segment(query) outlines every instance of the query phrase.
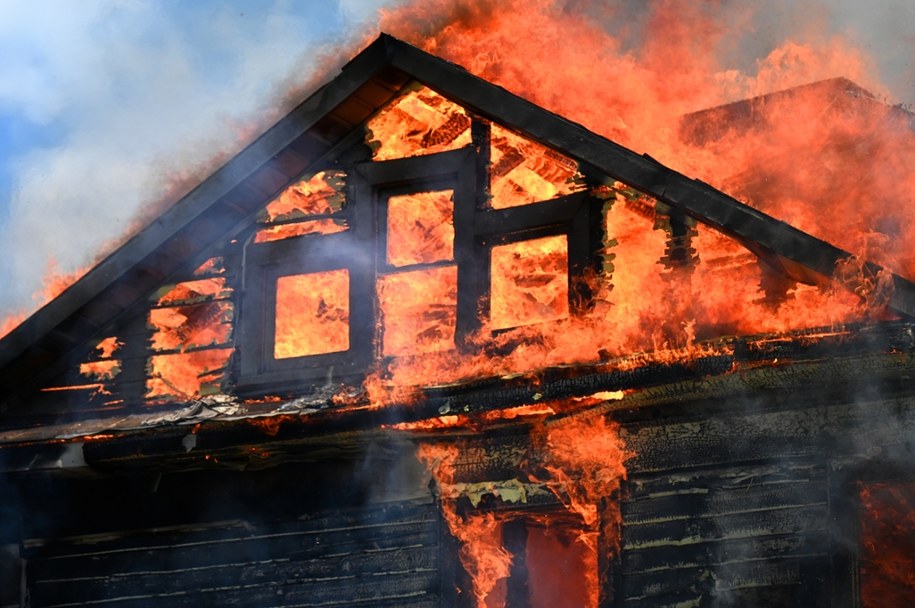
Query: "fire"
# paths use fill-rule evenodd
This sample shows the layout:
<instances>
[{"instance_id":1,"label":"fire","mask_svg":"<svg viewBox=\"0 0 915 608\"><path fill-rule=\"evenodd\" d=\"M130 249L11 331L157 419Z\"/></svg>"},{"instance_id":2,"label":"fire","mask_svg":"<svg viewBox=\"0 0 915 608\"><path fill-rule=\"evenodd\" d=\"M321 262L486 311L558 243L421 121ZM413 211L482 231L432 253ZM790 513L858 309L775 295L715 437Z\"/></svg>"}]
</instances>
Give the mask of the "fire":
<instances>
[{"instance_id":1,"label":"fire","mask_svg":"<svg viewBox=\"0 0 915 608\"><path fill-rule=\"evenodd\" d=\"M453 222L453 193L449 190L428 192L389 197L387 207L387 260L390 265L401 267L411 265L453 260L454 227Z\"/></svg>"},{"instance_id":2,"label":"fire","mask_svg":"<svg viewBox=\"0 0 915 608\"><path fill-rule=\"evenodd\" d=\"M418 456L432 471L441 490L443 516L450 531L461 544L460 559L472 581L473 591L478 608L494 608L500 605L495 598L489 597L502 581L509 576L512 555L502 547L501 524L492 513L462 517L457 511L455 504L457 496L454 468L460 454L456 445L424 444L419 447Z\"/></svg>"},{"instance_id":3,"label":"fire","mask_svg":"<svg viewBox=\"0 0 915 608\"><path fill-rule=\"evenodd\" d=\"M575 182L577 174L577 163L541 145L521 137L493 123L491 127L491 206L496 209L508 208L551 199L574 192L579 189Z\"/></svg>"},{"instance_id":4,"label":"fire","mask_svg":"<svg viewBox=\"0 0 915 608\"><path fill-rule=\"evenodd\" d=\"M470 144L470 118L463 109L428 88L418 86L370 120L367 126L369 138L376 160L385 160L458 149Z\"/></svg>"},{"instance_id":5,"label":"fire","mask_svg":"<svg viewBox=\"0 0 915 608\"><path fill-rule=\"evenodd\" d=\"M381 277L378 288L378 294L383 328L382 351L383 355L409 355L454 349L457 299L457 270L455 266L449 265L429 269L391 274Z\"/></svg>"},{"instance_id":6,"label":"fire","mask_svg":"<svg viewBox=\"0 0 915 608\"><path fill-rule=\"evenodd\" d=\"M277 283L276 326L274 345L274 357L285 358L344 351L349 348L349 274L346 269L325 272L278 277Z\"/></svg>"},{"instance_id":7,"label":"fire","mask_svg":"<svg viewBox=\"0 0 915 608\"><path fill-rule=\"evenodd\" d=\"M550 606L548 598L568 600L575 598L574 605L597 608L600 592L599 551L618 551L620 516L617 501L620 480L626 477L624 462L629 456L615 426L601 417L591 419L574 419L548 423L535 433L544 474L531 477L533 481L554 494L577 522L572 526L562 525L567 515L551 513L532 514L507 510L495 512L463 510L458 504L469 488L458 479L457 472L461 457L461 444L421 443L417 456L429 468L439 487L443 516L452 534L461 544L460 559L472 582L477 607L498 608L506 603L506 583L514 562L524 561L528 572L528 593L537 606ZM523 554L513 554L506 546L506 527L513 522L521 522L528 529ZM563 579L552 578L547 574L559 554L577 563L576 569ZM514 496L517 483L491 484L484 491L499 495L507 490L506 500ZM578 530L563 543L559 538Z\"/></svg>"},{"instance_id":8,"label":"fire","mask_svg":"<svg viewBox=\"0 0 915 608\"><path fill-rule=\"evenodd\" d=\"M320 219L315 220L270 226L258 231L255 235L255 243L261 243L268 242L312 234L319 234L326 235L345 231L349 228L344 221L333 219Z\"/></svg>"},{"instance_id":9,"label":"fire","mask_svg":"<svg viewBox=\"0 0 915 608\"><path fill-rule=\"evenodd\" d=\"M184 401L220 391L220 382L232 351L231 349L223 348L153 356L148 360L149 377L147 383L147 397L156 402L169 399Z\"/></svg>"},{"instance_id":10,"label":"fire","mask_svg":"<svg viewBox=\"0 0 915 608\"><path fill-rule=\"evenodd\" d=\"M861 605L866 608L912 605L915 600L915 562L911 553L912 544L915 536L915 486L912 482L880 483L859 484L859 492L862 508L862 518L860 534L860 583Z\"/></svg>"},{"instance_id":11,"label":"fire","mask_svg":"<svg viewBox=\"0 0 915 608\"><path fill-rule=\"evenodd\" d=\"M502 329L568 317L568 272L567 237L561 235L511 243L493 247L491 254L491 299L490 322L493 329Z\"/></svg>"},{"instance_id":12,"label":"fire","mask_svg":"<svg viewBox=\"0 0 915 608\"><path fill-rule=\"evenodd\" d=\"M345 172L336 170L319 172L308 178L300 180L285 189L273 200L266 207L261 222L266 223L334 214L342 209L345 203L345 197L342 191L344 186Z\"/></svg>"}]
</instances>

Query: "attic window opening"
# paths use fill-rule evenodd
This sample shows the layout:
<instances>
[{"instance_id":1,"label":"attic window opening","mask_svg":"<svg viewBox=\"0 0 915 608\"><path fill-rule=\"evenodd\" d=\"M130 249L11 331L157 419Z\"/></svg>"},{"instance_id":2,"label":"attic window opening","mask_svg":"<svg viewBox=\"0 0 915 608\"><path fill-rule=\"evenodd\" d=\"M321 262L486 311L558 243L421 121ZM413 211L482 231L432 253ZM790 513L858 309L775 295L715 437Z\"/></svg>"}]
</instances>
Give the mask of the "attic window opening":
<instances>
[{"instance_id":1,"label":"attic window opening","mask_svg":"<svg viewBox=\"0 0 915 608\"><path fill-rule=\"evenodd\" d=\"M282 359L347 351L349 347L350 279L348 269L338 269L322 272L278 277L276 281L276 299L274 345L274 358Z\"/></svg>"},{"instance_id":2,"label":"attic window opening","mask_svg":"<svg viewBox=\"0 0 915 608\"><path fill-rule=\"evenodd\" d=\"M490 295L490 320L492 329L497 330L565 318L569 316L569 283L568 238L563 234L493 246L491 252Z\"/></svg>"},{"instance_id":3,"label":"attic window opening","mask_svg":"<svg viewBox=\"0 0 915 608\"><path fill-rule=\"evenodd\" d=\"M404 95L370 119L367 125L366 141L373 151L373 160L387 160L454 150L470 145L471 141L470 130L471 120L464 109L434 91L417 83L406 86Z\"/></svg>"},{"instance_id":4,"label":"attic window opening","mask_svg":"<svg viewBox=\"0 0 915 608\"><path fill-rule=\"evenodd\" d=\"M578 162L553 150L514 133L496 124L492 124L490 138L490 184L491 196L490 205L495 209L503 209L561 197L583 189L583 179L578 170Z\"/></svg>"},{"instance_id":5,"label":"attic window opening","mask_svg":"<svg viewBox=\"0 0 915 608\"><path fill-rule=\"evenodd\" d=\"M349 226L346 220L338 216L345 206L345 171L337 170L325 170L316 173L310 177L301 179L288 186L266 206L259 220L262 228L255 233L255 243L269 242L308 235L327 235L347 230Z\"/></svg>"},{"instance_id":6,"label":"attic window opening","mask_svg":"<svg viewBox=\"0 0 915 608\"><path fill-rule=\"evenodd\" d=\"M228 360L232 352L231 344L234 325L234 304L232 300L232 290L223 276L190 280L166 285L155 295L147 317L147 324L151 332L151 348L154 354L147 361L146 397L152 402L175 399L188 399L219 392ZM219 264L208 264L210 271L219 271Z\"/></svg>"}]
</instances>

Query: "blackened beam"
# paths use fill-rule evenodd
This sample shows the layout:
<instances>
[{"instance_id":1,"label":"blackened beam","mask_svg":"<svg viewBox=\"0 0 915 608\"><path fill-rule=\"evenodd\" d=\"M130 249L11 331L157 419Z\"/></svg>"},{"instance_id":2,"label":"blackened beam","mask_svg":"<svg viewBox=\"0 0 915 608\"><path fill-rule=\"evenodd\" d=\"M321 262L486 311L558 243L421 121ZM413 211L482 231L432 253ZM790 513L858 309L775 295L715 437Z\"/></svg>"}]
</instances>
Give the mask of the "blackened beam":
<instances>
[{"instance_id":1,"label":"blackened beam","mask_svg":"<svg viewBox=\"0 0 915 608\"><path fill-rule=\"evenodd\" d=\"M270 466L276 461L264 460L257 454L266 451L280 459L287 453L305 457L311 448L324 454L346 452L350 447L388 435L385 425L426 420L445 415L476 414L526 404L543 403L611 391L637 390L630 396L589 406L594 414L611 414L619 422L654 421L660 416L714 416L735 407L733 396L751 390L758 398L768 394L772 407L794 408L794 401L782 398L787 394L801 395L821 403L844 403L860 386L862 379L888 397L907 391L915 344L910 323L890 323L858 329L820 340L782 339L772 344L748 338L734 340L733 353L700 357L686 362L645 364L633 369L620 370L604 365L544 369L535 380L527 376L499 381L495 379L427 390L415 401L377 408L337 407L317 404L305 414L279 413L259 419L276 422L269 431L262 430L252 418L210 419L105 432L103 426L91 429L98 436L110 434L112 438L85 439L82 448L85 461L95 469L163 467L176 470L200 468L214 464L202 461L202 454L209 454L226 466ZM24 439L12 439L0 448L5 464L29 467L40 455L39 461L55 462L61 449L59 429L55 437ZM796 364L784 366L758 364L787 358ZM195 447L189 452L185 443L193 426ZM250 446L264 446L264 450L250 451ZM79 434L72 433L73 440L80 441ZM819 379L813 386L810 377Z\"/></svg>"},{"instance_id":2,"label":"blackened beam","mask_svg":"<svg viewBox=\"0 0 915 608\"><path fill-rule=\"evenodd\" d=\"M791 273L792 263L799 265L825 280L833 279L854 292L864 294L882 275L890 280L886 304L892 310L908 317L915 317L915 284L898 275L886 272L878 265L863 260L859 265L852 254L797 229L747 205L708 185L669 168L646 155L640 155L586 129L582 126L542 109L502 88L477 78L459 66L441 60L388 36L382 36L388 46L392 65L414 76L424 84L444 95L460 102L472 112L530 136L542 144L555 148L577 160L585 172L618 180L659 200L738 241L781 271ZM861 270L857 273L844 273L836 277L836 266L850 263ZM801 272L791 277L809 283L813 280L809 273Z\"/></svg>"}]
</instances>

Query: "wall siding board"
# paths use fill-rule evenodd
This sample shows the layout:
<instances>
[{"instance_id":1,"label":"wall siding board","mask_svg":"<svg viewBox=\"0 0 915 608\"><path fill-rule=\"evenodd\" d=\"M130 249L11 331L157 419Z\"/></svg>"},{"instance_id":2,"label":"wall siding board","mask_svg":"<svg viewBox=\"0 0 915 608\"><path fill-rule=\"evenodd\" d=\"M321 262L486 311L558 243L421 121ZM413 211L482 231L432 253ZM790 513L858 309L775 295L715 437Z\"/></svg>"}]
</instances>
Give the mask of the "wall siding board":
<instances>
[{"instance_id":1,"label":"wall siding board","mask_svg":"<svg viewBox=\"0 0 915 608\"><path fill-rule=\"evenodd\" d=\"M232 605L243 606L382 605L425 606L438 595L441 532L437 507L432 504L395 509L368 509L275 525L217 527L207 530L145 532L44 543L32 541L27 548L27 575L32 608L75 605L136 606L167 606Z\"/></svg>"}]
</instances>

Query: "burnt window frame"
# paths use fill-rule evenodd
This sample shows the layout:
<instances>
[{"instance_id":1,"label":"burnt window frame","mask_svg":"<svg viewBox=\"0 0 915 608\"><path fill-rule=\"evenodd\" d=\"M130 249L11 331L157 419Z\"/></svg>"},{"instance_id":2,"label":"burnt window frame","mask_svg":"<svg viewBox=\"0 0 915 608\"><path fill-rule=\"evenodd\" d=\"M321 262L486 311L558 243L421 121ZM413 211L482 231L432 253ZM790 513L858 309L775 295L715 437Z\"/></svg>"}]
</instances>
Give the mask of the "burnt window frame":
<instances>
[{"instance_id":1,"label":"burnt window frame","mask_svg":"<svg viewBox=\"0 0 915 608\"><path fill-rule=\"evenodd\" d=\"M475 216L475 243L480 271L476 286L476 298L480 303L480 313L488 318L490 314L492 251L493 247L553 236L565 235L567 247L568 312L570 318L581 314L589 308L593 294L583 278L589 269L597 272L600 268L600 253L604 245L603 228L601 222L603 201L594 197L587 190L539 202L501 209L485 208L477 210ZM493 333L509 331L521 325L497 330ZM554 321L534 321L532 325Z\"/></svg>"},{"instance_id":2,"label":"burnt window frame","mask_svg":"<svg viewBox=\"0 0 915 608\"><path fill-rule=\"evenodd\" d=\"M829 495L829 523L827 532L831 547L830 572L831 581L827 588L832 592L832 605L838 607L859 608L863 607L861 577L861 540L864 511L859 492L861 484L892 483L915 483L915 473L901 463L908 462L909 450L906 446L894 445L884 446L881 455L871 460L850 464L843 459L833 459L830 463L828 481Z\"/></svg>"},{"instance_id":3,"label":"burnt window frame","mask_svg":"<svg viewBox=\"0 0 915 608\"><path fill-rule=\"evenodd\" d=\"M365 160L346 165L346 204L332 216L349 224L347 231L331 234L310 234L257 243L251 239L244 247L242 290L236 310L236 392L241 395L257 394L266 390L278 393L299 392L320 382L358 382L372 365L396 355L383 356L377 288L381 275L453 265L457 270L457 305L455 325L455 348L466 350L476 348L464 339L481 328L481 318L489 318L492 247L548 236L565 235L567 241L569 317L587 310L592 295L586 282L581 280L588 268L600 272L600 254L604 246L603 201L585 190L543 201L499 209L489 206L489 123L473 118L473 145L454 150L385 160ZM311 274L342 269L349 272L349 349L342 351L276 359L274 353L276 318L276 287L279 277ZM454 259L400 267L387 263L387 200L392 196L448 189L453 193Z\"/></svg>"},{"instance_id":4,"label":"burnt window frame","mask_svg":"<svg viewBox=\"0 0 915 608\"><path fill-rule=\"evenodd\" d=\"M368 161L355 164L353 168L355 177L352 194L355 204L361 207L368 206L374 211L375 229L372 251L376 265L371 297L377 300L377 282L381 276L414 270L451 266L457 267L457 302L455 336L456 346L460 344L461 338L476 323L477 309L475 292L476 275L472 253L474 240L473 223L478 187L477 156L471 146L456 150L381 161ZM387 200L393 196L443 190L452 190L454 235L452 260L403 266L395 266L387 262ZM382 359L382 337L378 335L377 356Z\"/></svg>"},{"instance_id":5,"label":"burnt window frame","mask_svg":"<svg viewBox=\"0 0 915 608\"><path fill-rule=\"evenodd\" d=\"M361 296L359 287L373 280L372 268L365 255L341 255L340 251L351 251L359 242L356 226L351 223L348 231L328 235L312 234L263 243L250 243L246 249L244 284L238 346L239 362L238 386L246 390L267 385L281 390L284 385L296 385L325 378L332 367L335 376L348 377L360 372L370 363L373 326L373 311L370 301ZM342 351L276 359L274 356L277 282L280 277L314 274L334 270L347 270L349 277L349 349Z\"/></svg>"}]
</instances>

